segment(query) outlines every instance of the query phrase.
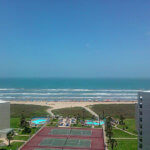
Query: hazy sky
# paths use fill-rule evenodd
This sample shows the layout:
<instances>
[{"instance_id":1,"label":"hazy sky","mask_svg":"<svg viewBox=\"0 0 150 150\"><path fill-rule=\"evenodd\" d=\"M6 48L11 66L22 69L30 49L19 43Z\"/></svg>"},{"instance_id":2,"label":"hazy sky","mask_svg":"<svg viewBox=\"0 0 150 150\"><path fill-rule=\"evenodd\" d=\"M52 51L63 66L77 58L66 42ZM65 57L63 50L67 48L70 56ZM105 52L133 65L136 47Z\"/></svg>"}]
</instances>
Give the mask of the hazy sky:
<instances>
[{"instance_id":1,"label":"hazy sky","mask_svg":"<svg viewBox=\"0 0 150 150\"><path fill-rule=\"evenodd\" d=\"M150 0L121 0L112 0L108 1L104 0L1 0L0 3L0 77L150 77Z\"/></svg>"}]
</instances>

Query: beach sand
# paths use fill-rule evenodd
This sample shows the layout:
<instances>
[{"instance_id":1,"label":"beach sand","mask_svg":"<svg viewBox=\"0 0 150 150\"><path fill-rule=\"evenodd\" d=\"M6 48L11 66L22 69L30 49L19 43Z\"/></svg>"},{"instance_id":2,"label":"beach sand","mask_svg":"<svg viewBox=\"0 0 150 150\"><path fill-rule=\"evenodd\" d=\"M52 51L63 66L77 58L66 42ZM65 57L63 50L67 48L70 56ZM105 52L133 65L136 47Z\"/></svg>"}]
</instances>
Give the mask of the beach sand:
<instances>
[{"instance_id":1,"label":"beach sand","mask_svg":"<svg viewBox=\"0 0 150 150\"><path fill-rule=\"evenodd\" d=\"M11 104L27 104L36 105L45 106L49 106L53 109L58 109L70 107L84 107L89 105L102 104L134 104L138 102L134 101L118 101L120 102L116 101L104 102L105 101L101 102L91 102L93 101L89 102L88 101L84 102L76 102L78 101L74 102L73 101L65 102L61 102L63 101L59 102L58 101L56 102L39 101L10 101Z\"/></svg>"}]
</instances>

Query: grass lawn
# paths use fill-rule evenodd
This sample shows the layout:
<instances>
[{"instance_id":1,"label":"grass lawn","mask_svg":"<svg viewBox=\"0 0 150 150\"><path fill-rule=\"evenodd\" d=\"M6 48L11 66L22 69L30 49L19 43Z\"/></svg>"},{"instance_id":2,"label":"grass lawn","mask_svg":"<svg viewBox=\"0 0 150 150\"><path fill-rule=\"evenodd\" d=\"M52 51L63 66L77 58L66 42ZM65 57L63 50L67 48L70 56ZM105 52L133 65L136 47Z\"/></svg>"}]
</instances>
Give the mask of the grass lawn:
<instances>
[{"instance_id":1,"label":"grass lawn","mask_svg":"<svg viewBox=\"0 0 150 150\"><path fill-rule=\"evenodd\" d=\"M103 110L106 117L107 116L109 115L115 118L119 118L120 115L122 115L126 118L135 118L135 104L95 104L97 105L92 105L88 107L92 109L92 110L98 114L102 115Z\"/></svg>"},{"instance_id":2,"label":"grass lawn","mask_svg":"<svg viewBox=\"0 0 150 150\"><path fill-rule=\"evenodd\" d=\"M22 140L27 141L28 140L30 136L14 136L13 140Z\"/></svg>"},{"instance_id":3,"label":"grass lawn","mask_svg":"<svg viewBox=\"0 0 150 150\"><path fill-rule=\"evenodd\" d=\"M84 111L84 115L85 119L91 119L92 117L92 116L89 112L84 109L80 107L73 107L71 108L67 108L57 109L52 111L55 115L59 115L65 117L77 117L78 113L80 117L81 120L83 117L83 109Z\"/></svg>"},{"instance_id":4,"label":"grass lawn","mask_svg":"<svg viewBox=\"0 0 150 150\"><path fill-rule=\"evenodd\" d=\"M11 118L10 121L10 127L13 128L19 128L20 120L20 118Z\"/></svg>"},{"instance_id":5,"label":"grass lawn","mask_svg":"<svg viewBox=\"0 0 150 150\"><path fill-rule=\"evenodd\" d=\"M125 130L127 131L135 134L137 134L136 125L135 119L125 119L124 121L126 126L129 128ZM122 128L122 126L120 125L117 126L120 128Z\"/></svg>"},{"instance_id":6,"label":"grass lawn","mask_svg":"<svg viewBox=\"0 0 150 150\"><path fill-rule=\"evenodd\" d=\"M19 104L11 104L10 107L11 114L11 118L19 118L23 112L23 115L24 113L25 118L40 117L45 117L50 114L47 112L47 109L50 107L46 106L33 105Z\"/></svg>"},{"instance_id":7,"label":"grass lawn","mask_svg":"<svg viewBox=\"0 0 150 150\"><path fill-rule=\"evenodd\" d=\"M117 140L117 147L114 148L114 150L137 150L138 143L137 140ZM108 149L111 150L111 148Z\"/></svg>"},{"instance_id":8,"label":"grass lawn","mask_svg":"<svg viewBox=\"0 0 150 150\"><path fill-rule=\"evenodd\" d=\"M137 136L131 135L118 129L113 129L113 138L137 138Z\"/></svg>"},{"instance_id":9,"label":"grass lawn","mask_svg":"<svg viewBox=\"0 0 150 150\"><path fill-rule=\"evenodd\" d=\"M22 142L14 142L10 145L12 146L5 146L0 148L1 149L12 150L16 150L24 143Z\"/></svg>"},{"instance_id":10,"label":"grass lawn","mask_svg":"<svg viewBox=\"0 0 150 150\"><path fill-rule=\"evenodd\" d=\"M31 127L31 133L22 133L22 131L18 131L16 132L20 135L32 135L37 132L40 128L33 127L32 129Z\"/></svg>"}]
</instances>

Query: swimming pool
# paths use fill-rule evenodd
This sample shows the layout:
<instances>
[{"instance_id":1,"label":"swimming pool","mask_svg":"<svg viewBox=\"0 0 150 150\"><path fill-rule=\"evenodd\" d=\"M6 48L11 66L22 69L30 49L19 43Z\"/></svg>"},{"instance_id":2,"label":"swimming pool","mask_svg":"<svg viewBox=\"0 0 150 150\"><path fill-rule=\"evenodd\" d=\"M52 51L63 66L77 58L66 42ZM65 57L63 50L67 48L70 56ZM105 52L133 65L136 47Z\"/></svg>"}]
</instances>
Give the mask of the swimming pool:
<instances>
[{"instance_id":1,"label":"swimming pool","mask_svg":"<svg viewBox=\"0 0 150 150\"><path fill-rule=\"evenodd\" d=\"M104 123L104 121L98 121L86 120L85 124L86 123L88 125L103 125Z\"/></svg>"},{"instance_id":2,"label":"swimming pool","mask_svg":"<svg viewBox=\"0 0 150 150\"><path fill-rule=\"evenodd\" d=\"M46 118L32 118L31 122L34 124L38 125L45 124L48 119Z\"/></svg>"}]
</instances>

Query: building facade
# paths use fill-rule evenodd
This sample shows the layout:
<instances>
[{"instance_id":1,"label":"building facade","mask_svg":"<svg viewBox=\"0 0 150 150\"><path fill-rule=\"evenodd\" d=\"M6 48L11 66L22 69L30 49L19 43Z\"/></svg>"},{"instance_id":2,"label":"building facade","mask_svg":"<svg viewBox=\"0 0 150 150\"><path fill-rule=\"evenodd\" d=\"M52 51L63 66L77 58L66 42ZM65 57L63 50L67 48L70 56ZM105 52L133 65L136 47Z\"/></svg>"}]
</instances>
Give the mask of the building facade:
<instances>
[{"instance_id":1,"label":"building facade","mask_svg":"<svg viewBox=\"0 0 150 150\"><path fill-rule=\"evenodd\" d=\"M138 97L137 114L137 120L138 136L138 150L150 150L150 91L146 91L144 92L140 92L138 93Z\"/></svg>"},{"instance_id":2,"label":"building facade","mask_svg":"<svg viewBox=\"0 0 150 150\"><path fill-rule=\"evenodd\" d=\"M0 130L10 128L10 103L9 102L1 101L0 99Z\"/></svg>"}]
</instances>

